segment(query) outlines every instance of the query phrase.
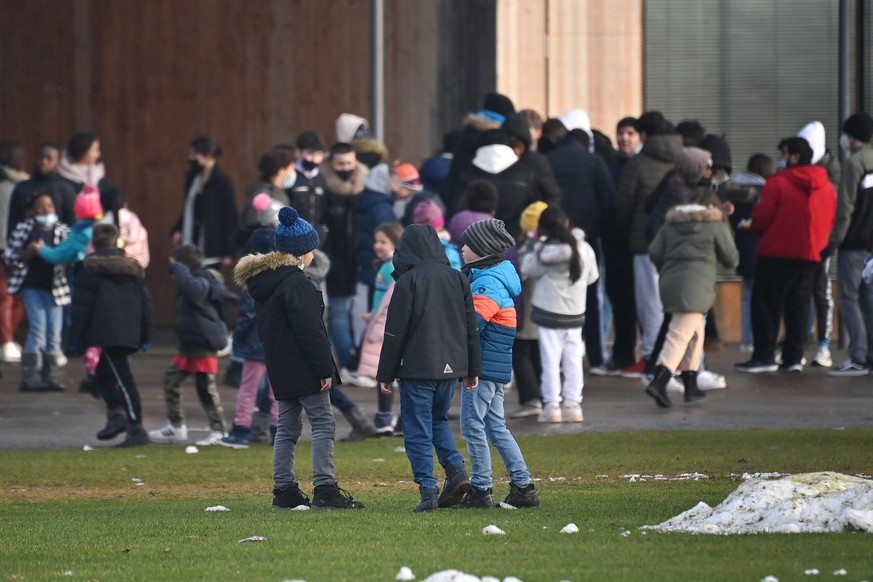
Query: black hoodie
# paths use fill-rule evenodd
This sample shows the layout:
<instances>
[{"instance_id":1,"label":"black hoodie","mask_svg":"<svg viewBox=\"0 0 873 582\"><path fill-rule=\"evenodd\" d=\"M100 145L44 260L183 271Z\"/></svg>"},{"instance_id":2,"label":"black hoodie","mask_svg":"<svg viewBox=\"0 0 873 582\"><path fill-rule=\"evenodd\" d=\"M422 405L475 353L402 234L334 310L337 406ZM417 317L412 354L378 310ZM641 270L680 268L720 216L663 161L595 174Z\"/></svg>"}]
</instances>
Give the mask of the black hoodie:
<instances>
[{"instance_id":1,"label":"black hoodie","mask_svg":"<svg viewBox=\"0 0 873 582\"><path fill-rule=\"evenodd\" d=\"M398 243L393 259L395 284L388 310L377 380L387 383L397 379L434 380L438 381L477 376L481 373L481 352L471 292L466 277L460 272L450 267L436 231L428 225L412 225L405 230Z\"/></svg>"}]
</instances>

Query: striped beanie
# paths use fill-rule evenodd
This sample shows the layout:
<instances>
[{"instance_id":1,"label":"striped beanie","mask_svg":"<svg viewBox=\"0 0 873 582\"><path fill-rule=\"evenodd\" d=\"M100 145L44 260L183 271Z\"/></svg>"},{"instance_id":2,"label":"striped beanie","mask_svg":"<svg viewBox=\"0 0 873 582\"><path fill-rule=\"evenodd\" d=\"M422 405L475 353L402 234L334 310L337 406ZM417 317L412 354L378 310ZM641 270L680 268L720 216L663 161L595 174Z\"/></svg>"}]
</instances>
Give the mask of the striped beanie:
<instances>
[{"instance_id":1,"label":"striped beanie","mask_svg":"<svg viewBox=\"0 0 873 582\"><path fill-rule=\"evenodd\" d=\"M502 255L506 249L515 245L515 239L508 233L502 220L492 218L472 223L464 232L462 239L465 245L477 255L481 257L496 255Z\"/></svg>"}]
</instances>

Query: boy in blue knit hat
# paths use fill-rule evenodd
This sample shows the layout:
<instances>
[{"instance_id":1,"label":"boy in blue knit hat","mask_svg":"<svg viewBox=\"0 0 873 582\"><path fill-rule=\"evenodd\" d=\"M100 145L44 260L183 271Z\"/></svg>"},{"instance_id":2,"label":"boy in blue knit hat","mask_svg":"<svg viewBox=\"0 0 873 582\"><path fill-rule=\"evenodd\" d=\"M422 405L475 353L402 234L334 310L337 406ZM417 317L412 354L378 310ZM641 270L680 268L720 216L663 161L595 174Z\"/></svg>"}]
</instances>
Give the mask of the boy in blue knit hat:
<instances>
[{"instance_id":1,"label":"boy in blue knit hat","mask_svg":"<svg viewBox=\"0 0 873 582\"><path fill-rule=\"evenodd\" d=\"M323 319L324 304L322 295L303 272L312 262L314 250L319 246L319 238L311 224L299 217L295 209L286 206L279 211L279 224L275 231L274 252L244 256L234 270L235 281L243 288L247 288L254 300L259 333L263 343L267 372L280 410L273 454L274 487L273 509L292 509L303 506L319 509L361 509L365 506L337 485L334 468L335 421L331 408L328 390L340 380ZM294 463L295 448L302 431L302 416L304 411L310 423L312 435L311 444L314 492L312 501L300 490L296 477Z\"/></svg>"}]
</instances>

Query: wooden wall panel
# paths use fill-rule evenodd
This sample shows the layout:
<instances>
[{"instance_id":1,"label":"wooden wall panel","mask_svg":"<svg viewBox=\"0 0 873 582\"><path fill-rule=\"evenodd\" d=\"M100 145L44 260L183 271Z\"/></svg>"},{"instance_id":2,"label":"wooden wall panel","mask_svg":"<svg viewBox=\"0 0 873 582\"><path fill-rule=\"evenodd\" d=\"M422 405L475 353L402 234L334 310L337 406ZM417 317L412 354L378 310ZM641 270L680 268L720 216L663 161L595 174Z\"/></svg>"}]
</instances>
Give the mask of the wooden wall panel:
<instances>
[{"instance_id":1,"label":"wooden wall panel","mask_svg":"<svg viewBox=\"0 0 873 582\"><path fill-rule=\"evenodd\" d=\"M541 113L549 110L547 99L548 95L546 58L547 6L544 2L533 2L526 0L505 0L500 3L497 15L497 85L505 90L513 100L517 109L531 108Z\"/></svg>"}]
</instances>

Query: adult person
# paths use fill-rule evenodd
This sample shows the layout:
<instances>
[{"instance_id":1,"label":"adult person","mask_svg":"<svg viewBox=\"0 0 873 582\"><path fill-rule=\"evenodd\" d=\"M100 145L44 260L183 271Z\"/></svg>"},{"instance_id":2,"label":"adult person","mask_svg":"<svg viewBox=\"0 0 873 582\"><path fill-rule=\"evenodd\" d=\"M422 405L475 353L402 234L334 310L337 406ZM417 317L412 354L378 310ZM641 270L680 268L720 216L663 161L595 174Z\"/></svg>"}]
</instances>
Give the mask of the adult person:
<instances>
[{"instance_id":1,"label":"adult person","mask_svg":"<svg viewBox=\"0 0 873 582\"><path fill-rule=\"evenodd\" d=\"M63 178L68 181L77 193L87 184L92 184L101 189L105 186L106 169L102 159L101 144L99 139L95 134L87 132L78 132L71 137L63 154L58 171Z\"/></svg>"},{"instance_id":2,"label":"adult person","mask_svg":"<svg viewBox=\"0 0 873 582\"><path fill-rule=\"evenodd\" d=\"M203 264L208 267L220 264L228 267L232 262L234 236L237 231L237 210L233 184L220 167L218 161L224 151L212 137L204 135L196 138L189 144L189 168L185 176L185 197L181 214L171 232L172 242L176 245L193 244L199 248L204 257Z\"/></svg>"},{"instance_id":3,"label":"adult person","mask_svg":"<svg viewBox=\"0 0 873 582\"><path fill-rule=\"evenodd\" d=\"M73 224L76 220L74 210L76 191L58 172L61 156L61 149L59 145L52 143L44 143L38 147L35 167L31 178L18 183L11 194L6 222L7 233L11 233L16 225L26 217L30 205L31 197L37 193L48 193L53 202L60 221L66 224Z\"/></svg>"},{"instance_id":4,"label":"adult person","mask_svg":"<svg viewBox=\"0 0 873 582\"><path fill-rule=\"evenodd\" d=\"M19 142L12 141L0 143L0 256L5 253L8 235L7 228L8 211L12 193L17 184L30 177L24 170L24 149ZM9 268L4 261L0 261L0 361L19 362L21 355L21 347L14 342L14 333L24 315L23 307L19 298L8 293Z\"/></svg>"},{"instance_id":5,"label":"adult person","mask_svg":"<svg viewBox=\"0 0 873 582\"><path fill-rule=\"evenodd\" d=\"M547 157L534 150L531 129L528 118L520 113L509 115L501 128L508 137L510 145L518 157L520 164L529 168L534 172L537 188L541 195L543 201L550 205L559 205L562 193L560 185L556 181L553 169Z\"/></svg>"},{"instance_id":6,"label":"adult person","mask_svg":"<svg viewBox=\"0 0 873 582\"><path fill-rule=\"evenodd\" d=\"M842 127L841 145L849 155L845 161L840 182L837 215L828 245L826 255L838 249L838 272L839 302L842 320L848 332L850 358L827 373L833 376L858 376L867 374L873 366L873 286L863 281L861 277L865 261L873 245L873 169L873 146L869 143L873 137L873 117L864 112L859 112L847 118Z\"/></svg>"},{"instance_id":7,"label":"adult person","mask_svg":"<svg viewBox=\"0 0 873 582\"><path fill-rule=\"evenodd\" d=\"M316 229L323 246L326 235L323 223L326 187L324 177L319 168L324 159L326 147L322 138L317 132L310 130L302 131L297 137L295 151L297 175L292 187L285 189L291 200L291 205L298 211L299 215Z\"/></svg>"},{"instance_id":8,"label":"adult person","mask_svg":"<svg viewBox=\"0 0 873 582\"><path fill-rule=\"evenodd\" d=\"M420 167L419 172L422 185L425 191L438 194L444 191L445 185L447 179L451 168L453 157L453 153L459 142L462 133L460 129L453 129L443 135L440 151L424 161Z\"/></svg>"},{"instance_id":9,"label":"adult person","mask_svg":"<svg viewBox=\"0 0 873 582\"><path fill-rule=\"evenodd\" d=\"M803 367L801 362L806 334L806 325L814 280L833 225L836 208L836 195L823 167L812 165L812 149L804 138L791 137L783 141L789 155L787 168L771 177L762 189L760 201L753 211L749 230L761 236L756 252L757 260L751 307L754 343L752 358L735 366L738 371L752 373L776 372L799 373ZM775 350L780 318L784 320L785 336L782 352L782 365L776 365Z\"/></svg>"},{"instance_id":10,"label":"adult person","mask_svg":"<svg viewBox=\"0 0 873 582\"><path fill-rule=\"evenodd\" d=\"M649 256L645 232L647 217L644 206L645 200L674 166L676 153L682 148L682 139L660 112L652 111L643 114L637 123L643 145L640 153L627 162L615 194L615 206L618 231L628 244L633 257L634 287L637 316L642 333L641 359L631 367L622 370L621 375L625 377L641 377L645 371L647 361L652 352L663 318L663 309L660 301L656 270Z\"/></svg>"},{"instance_id":11,"label":"adult person","mask_svg":"<svg viewBox=\"0 0 873 582\"><path fill-rule=\"evenodd\" d=\"M258 162L259 177L246 186L247 203L244 207L242 215L243 228L246 234L240 240L247 240L252 231L260 226L258 214L252 203L254 197L264 192L283 206L288 206L290 202L287 190L296 182L295 158L292 151L279 147L274 147L261 155Z\"/></svg>"}]
</instances>

